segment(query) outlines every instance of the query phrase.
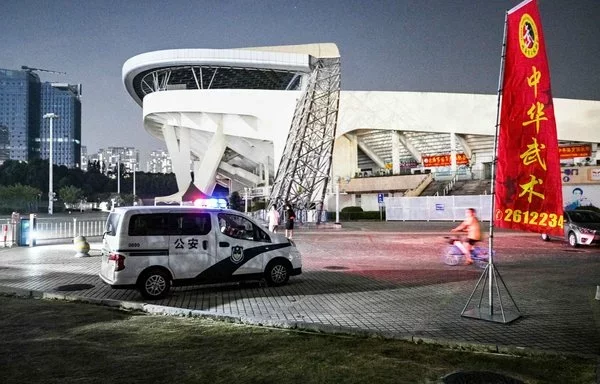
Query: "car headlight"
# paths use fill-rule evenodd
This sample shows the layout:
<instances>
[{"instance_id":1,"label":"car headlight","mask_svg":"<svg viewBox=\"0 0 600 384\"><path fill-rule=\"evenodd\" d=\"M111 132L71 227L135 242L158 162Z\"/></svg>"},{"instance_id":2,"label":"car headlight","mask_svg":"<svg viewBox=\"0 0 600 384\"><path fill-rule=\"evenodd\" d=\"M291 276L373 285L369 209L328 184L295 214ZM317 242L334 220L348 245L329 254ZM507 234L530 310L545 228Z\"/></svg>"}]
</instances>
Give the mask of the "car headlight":
<instances>
[{"instance_id":1,"label":"car headlight","mask_svg":"<svg viewBox=\"0 0 600 384\"><path fill-rule=\"evenodd\" d=\"M573 229L584 235L592 235L596 233L596 231L592 229L587 228L578 226L579 225L575 225Z\"/></svg>"},{"instance_id":2,"label":"car headlight","mask_svg":"<svg viewBox=\"0 0 600 384\"><path fill-rule=\"evenodd\" d=\"M597 232L594 230L583 227L578 227L579 231L583 234L588 234L593 235Z\"/></svg>"}]
</instances>

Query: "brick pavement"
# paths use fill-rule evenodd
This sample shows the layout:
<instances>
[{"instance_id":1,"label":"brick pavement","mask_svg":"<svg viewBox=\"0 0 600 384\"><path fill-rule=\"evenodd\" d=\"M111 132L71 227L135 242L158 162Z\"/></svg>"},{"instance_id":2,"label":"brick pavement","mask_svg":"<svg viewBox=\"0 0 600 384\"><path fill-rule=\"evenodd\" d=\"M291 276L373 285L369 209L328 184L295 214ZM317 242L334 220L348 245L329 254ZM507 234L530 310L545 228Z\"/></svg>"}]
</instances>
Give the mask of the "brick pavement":
<instances>
[{"instance_id":1,"label":"brick pavement","mask_svg":"<svg viewBox=\"0 0 600 384\"><path fill-rule=\"evenodd\" d=\"M600 271L600 253L598 248L569 249L563 242L542 242L536 234L497 231L495 235L496 264L523 316L508 325L461 317L460 314L483 271L472 266L447 266L441 262L441 253L445 245L442 237L455 223L401 223L350 223L340 230L299 229L295 231L296 243L303 256L303 274L292 278L287 286L271 288L255 283L198 286L177 288L164 300L148 303L134 290L112 290L97 278L99 266L99 243L92 243L91 258L75 258L73 246L69 244L13 248L0 248L0 290L4 292L90 301L141 309L152 312L221 317L254 324L310 329L328 332L371 334L404 339L430 341L505 351L542 351L600 356L600 302L594 299ZM503 292L502 301L510 309L508 296ZM477 290L474 303L478 302L481 290ZM482 302L487 306L487 288ZM77 288L73 292L60 289Z\"/></svg>"}]
</instances>

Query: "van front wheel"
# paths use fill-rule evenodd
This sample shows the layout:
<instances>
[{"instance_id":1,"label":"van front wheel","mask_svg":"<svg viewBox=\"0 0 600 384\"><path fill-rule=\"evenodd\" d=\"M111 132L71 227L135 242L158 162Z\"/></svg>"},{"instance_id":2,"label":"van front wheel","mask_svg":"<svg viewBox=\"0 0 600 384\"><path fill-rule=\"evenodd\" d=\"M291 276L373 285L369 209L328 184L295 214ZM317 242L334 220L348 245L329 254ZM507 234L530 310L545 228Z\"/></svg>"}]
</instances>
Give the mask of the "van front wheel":
<instances>
[{"instance_id":1,"label":"van front wheel","mask_svg":"<svg viewBox=\"0 0 600 384\"><path fill-rule=\"evenodd\" d=\"M138 283L138 287L143 297L147 299L154 300L164 298L169 292L171 285L170 277L167 272L159 269L153 269L145 272L141 277Z\"/></svg>"},{"instance_id":2,"label":"van front wheel","mask_svg":"<svg viewBox=\"0 0 600 384\"><path fill-rule=\"evenodd\" d=\"M290 269L289 264L287 260L281 259L277 259L270 262L265 271L265 278L269 286L280 286L286 284L289 279L290 273Z\"/></svg>"}]
</instances>

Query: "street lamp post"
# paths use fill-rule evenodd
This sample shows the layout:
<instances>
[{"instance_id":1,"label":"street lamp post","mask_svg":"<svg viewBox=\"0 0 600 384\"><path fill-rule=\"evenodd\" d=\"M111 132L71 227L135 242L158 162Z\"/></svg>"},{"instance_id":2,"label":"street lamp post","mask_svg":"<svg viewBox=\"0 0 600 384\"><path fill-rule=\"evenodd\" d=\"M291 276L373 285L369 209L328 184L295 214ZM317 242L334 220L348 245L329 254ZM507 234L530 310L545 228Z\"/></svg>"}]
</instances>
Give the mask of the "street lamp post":
<instances>
[{"instance_id":1,"label":"street lamp post","mask_svg":"<svg viewBox=\"0 0 600 384\"><path fill-rule=\"evenodd\" d=\"M249 188L245 187L244 186L244 191L245 209L245 213L248 213L248 192Z\"/></svg>"},{"instance_id":2,"label":"street lamp post","mask_svg":"<svg viewBox=\"0 0 600 384\"><path fill-rule=\"evenodd\" d=\"M117 193L120 197L120 153L117 158Z\"/></svg>"},{"instance_id":3,"label":"street lamp post","mask_svg":"<svg viewBox=\"0 0 600 384\"><path fill-rule=\"evenodd\" d=\"M134 160L133 165L133 203L131 204L136 205L137 205L136 201L136 163Z\"/></svg>"},{"instance_id":4,"label":"street lamp post","mask_svg":"<svg viewBox=\"0 0 600 384\"><path fill-rule=\"evenodd\" d=\"M336 203L336 219L335 223L338 224L340 223L339 218L340 211L339 210L339 199L340 195L339 186L339 180L338 180L335 185Z\"/></svg>"},{"instance_id":5,"label":"street lamp post","mask_svg":"<svg viewBox=\"0 0 600 384\"><path fill-rule=\"evenodd\" d=\"M47 113L43 115L43 119L49 119L49 190L48 195L49 199L48 212L51 216L53 213L53 201L54 197L53 188L53 120L59 117L54 113Z\"/></svg>"}]
</instances>

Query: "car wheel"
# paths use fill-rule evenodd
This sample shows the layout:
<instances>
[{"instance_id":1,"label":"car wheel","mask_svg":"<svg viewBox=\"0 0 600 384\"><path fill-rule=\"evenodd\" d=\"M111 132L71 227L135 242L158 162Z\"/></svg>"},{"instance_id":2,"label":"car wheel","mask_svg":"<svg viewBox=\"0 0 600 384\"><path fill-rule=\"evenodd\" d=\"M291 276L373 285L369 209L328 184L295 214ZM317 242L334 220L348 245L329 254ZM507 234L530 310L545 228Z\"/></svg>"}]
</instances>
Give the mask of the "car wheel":
<instances>
[{"instance_id":1,"label":"car wheel","mask_svg":"<svg viewBox=\"0 0 600 384\"><path fill-rule=\"evenodd\" d=\"M164 298L169 292L171 285L171 280L169 275L166 271L159 269L153 269L145 272L141 277L138 283L138 287L143 297L147 299L154 300Z\"/></svg>"},{"instance_id":2,"label":"car wheel","mask_svg":"<svg viewBox=\"0 0 600 384\"><path fill-rule=\"evenodd\" d=\"M289 279L290 273L290 269L289 262L284 259L275 259L269 263L265 271L265 278L269 286L280 286L285 284Z\"/></svg>"},{"instance_id":3,"label":"car wheel","mask_svg":"<svg viewBox=\"0 0 600 384\"><path fill-rule=\"evenodd\" d=\"M568 236L568 242L570 246L574 247L578 247L577 237L575 233L574 232L570 232Z\"/></svg>"},{"instance_id":4,"label":"car wheel","mask_svg":"<svg viewBox=\"0 0 600 384\"><path fill-rule=\"evenodd\" d=\"M548 234L544 233L541 234L541 239L544 241L550 241L550 236Z\"/></svg>"}]
</instances>

